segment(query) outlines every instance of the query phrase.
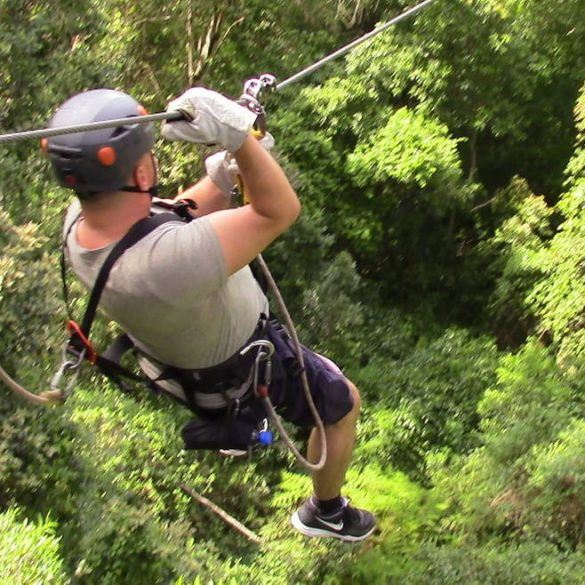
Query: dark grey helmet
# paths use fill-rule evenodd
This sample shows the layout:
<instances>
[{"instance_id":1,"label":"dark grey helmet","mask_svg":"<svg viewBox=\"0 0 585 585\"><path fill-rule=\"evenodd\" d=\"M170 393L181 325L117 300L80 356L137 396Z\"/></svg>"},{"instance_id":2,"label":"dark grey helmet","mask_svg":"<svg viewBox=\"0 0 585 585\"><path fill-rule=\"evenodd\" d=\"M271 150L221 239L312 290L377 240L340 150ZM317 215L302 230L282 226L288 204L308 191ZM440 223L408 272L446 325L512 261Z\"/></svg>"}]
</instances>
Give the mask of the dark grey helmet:
<instances>
[{"instance_id":1,"label":"dark grey helmet","mask_svg":"<svg viewBox=\"0 0 585 585\"><path fill-rule=\"evenodd\" d=\"M74 190L81 197L89 197L93 194L106 191L115 191L126 185L139 158L152 149L154 142L154 134L152 124L129 124L120 127L80 132L72 134L50 137L43 142L43 148L48 154L60 184ZM52 128L61 126L78 125L126 117L130 118L146 114L146 110L135 100L127 94L115 90L105 89L96 89L79 94L66 101L56 112L48 125Z\"/></svg>"}]
</instances>

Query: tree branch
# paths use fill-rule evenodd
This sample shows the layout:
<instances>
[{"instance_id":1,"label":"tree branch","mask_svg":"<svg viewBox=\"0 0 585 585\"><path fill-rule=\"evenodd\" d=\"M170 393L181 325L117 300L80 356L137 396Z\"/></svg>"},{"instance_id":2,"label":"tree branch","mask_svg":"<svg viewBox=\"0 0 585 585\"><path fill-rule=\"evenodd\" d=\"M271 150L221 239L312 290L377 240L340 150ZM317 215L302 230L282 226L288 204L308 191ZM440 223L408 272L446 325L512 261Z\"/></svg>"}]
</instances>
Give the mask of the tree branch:
<instances>
[{"instance_id":1,"label":"tree branch","mask_svg":"<svg viewBox=\"0 0 585 585\"><path fill-rule=\"evenodd\" d=\"M344 25L346 29L350 29L362 23L367 12L370 13L377 10L379 2L367 3L363 2L363 0L338 0L337 4L336 17Z\"/></svg>"},{"instance_id":2,"label":"tree branch","mask_svg":"<svg viewBox=\"0 0 585 585\"><path fill-rule=\"evenodd\" d=\"M144 64L144 68L146 72L151 79L152 82L155 87L156 90L159 95L163 94L162 88L154 72L153 68L149 63L145 61Z\"/></svg>"},{"instance_id":3,"label":"tree branch","mask_svg":"<svg viewBox=\"0 0 585 585\"><path fill-rule=\"evenodd\" d=\"M228 27L225 33L221 33L224 23L227 8L233 4L229 1L222 7L215 7L204 31L196 40L193 30L193 0L187 0L187 11L185 23L185 45L187 61L187 86L192 87L205 71L212 57L218 50L233 29L244 21L245 17L240 17Z\"/></svg>"},{"instance_id":4,"label":"tree branch","mask_svg":"<svg viewBox=\"0 0 585 585\"><path fill-rule=\"evenodd\" d=\"M193 15L192 10L192 4L191 0L188 0L188 4L186 24L186 46L188 66L188 83L187 87L193 87L195 77L194 72L193 41L193 36L192 19Z\"/></svg>"},{"instance_id":5,"label":"tree branch","mask_svg":"<svg viewBox=\"0 0 585 585\"><path fill-rule=\"evenodd\" d=\"M260 537L251 531L241 523L218 506L205 497L199 494L184 484L180 484L180 489L216 514L225 522L249 540L257 544L262 544L262 541Z\"/></svg>"},{"instance_id":6,"label":"tree branch","mask_svg":"<svg viewBox=\"0 0 585 585\"><path fill-rule=\"evenodd\" d=\"M492 204L496 199L496 197L494 197L490 199L475 206L471 209L471 213L479 210Z\"/></svg>"}]
</instances>

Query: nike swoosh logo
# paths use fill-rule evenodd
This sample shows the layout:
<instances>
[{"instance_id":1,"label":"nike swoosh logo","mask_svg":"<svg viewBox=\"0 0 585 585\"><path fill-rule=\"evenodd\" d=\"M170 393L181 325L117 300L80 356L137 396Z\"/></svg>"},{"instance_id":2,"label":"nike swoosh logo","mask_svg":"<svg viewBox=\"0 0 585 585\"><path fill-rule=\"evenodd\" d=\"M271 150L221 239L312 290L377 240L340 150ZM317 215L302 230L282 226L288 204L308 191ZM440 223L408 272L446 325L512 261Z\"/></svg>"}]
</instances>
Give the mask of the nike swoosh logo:
<instances>
[{"instance_id":1,"label":"nike swoosh logo","mask_svg":"<svg viewBox=\"0 0 585 585\"><path fill-rule=\"evenodd\" d=\"M318 518L319 522L330 528L334 530L339 531L343 529L344 525L343 521L341 521L337 523L331 523L324 520L320 518Z\"/></svg>"}]
</instances>

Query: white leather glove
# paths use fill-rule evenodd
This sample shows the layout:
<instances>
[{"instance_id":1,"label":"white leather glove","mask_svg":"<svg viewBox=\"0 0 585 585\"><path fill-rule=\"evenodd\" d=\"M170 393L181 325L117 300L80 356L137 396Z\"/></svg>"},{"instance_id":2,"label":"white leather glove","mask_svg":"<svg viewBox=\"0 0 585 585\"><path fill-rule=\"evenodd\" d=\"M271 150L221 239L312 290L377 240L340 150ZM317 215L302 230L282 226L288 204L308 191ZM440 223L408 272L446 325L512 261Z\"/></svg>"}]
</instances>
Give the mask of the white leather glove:
<instances>
[{"instance_id":1,"label":"white leather glove","mask_svg":"<svg viewBox=\"0 0 585 585\"><path fill-rule=\"evenodd\" d=\"M179 111L187 117L188 121L165 122L162 128L162 135L169 140L185 141L212 145L217 144L223 146L230 154L236 152L243 144L253 126L257 116L245 107L241 106L218 93L201 87L196 87L188 90L178 98L170 102L167 108L168 112Z\"/></svg>"},{"instance_id":2,"label":"white leather glove","mask_svg":"<svg viewBox=\"0 0 585 585\"><path fill-rule=\"evenodd\" d=\"M207 174L212 181L222 192L226 197L230 197L231 192L233 187L236 183L236 177L239 173L239 169L235 159L228 151L220 151L210 156L205 159L205 165ZM266 133L266 135L259 141L265 150L270 152L274 146L275 142L273 137L270 133Z\"/></svg>"}]
</instances>

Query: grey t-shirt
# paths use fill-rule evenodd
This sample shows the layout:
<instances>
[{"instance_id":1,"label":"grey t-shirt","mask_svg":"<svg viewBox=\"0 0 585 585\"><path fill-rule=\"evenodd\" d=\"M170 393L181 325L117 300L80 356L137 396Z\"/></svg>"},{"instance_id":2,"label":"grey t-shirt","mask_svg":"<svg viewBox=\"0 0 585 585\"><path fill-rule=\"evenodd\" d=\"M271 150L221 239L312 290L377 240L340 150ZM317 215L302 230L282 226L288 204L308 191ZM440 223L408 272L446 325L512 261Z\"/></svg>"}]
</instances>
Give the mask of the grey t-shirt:
<instances>
[{"instance_id":1,"label":"grey t-shirt","mask_svg":"<svg viewBox=\"0 0 585 585\"><path fill-rule=\"evenodd\" d=\"M208 218L203 217L186 224L179 220L161 225L125 252L112 269L100 302L100 308L126 331L139 349L164 363L182 368L206 368L220 363L235 353L252 335L261 313L268 313L268 302L247 266L229 277L218 238ZM102 264L116 243L94 250L85 249L78 244L75 224L67 237L67 252L70 265L84 285L91 290ZM78 217L80 210L79 202L70 205L65 222L64 234Z\"/></svg>"}]
</instances>

